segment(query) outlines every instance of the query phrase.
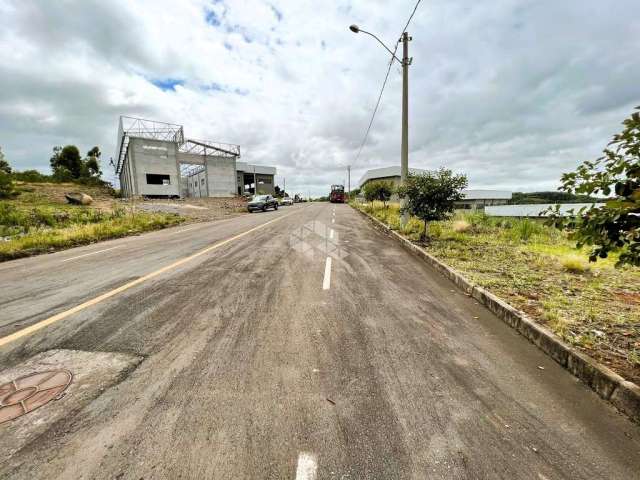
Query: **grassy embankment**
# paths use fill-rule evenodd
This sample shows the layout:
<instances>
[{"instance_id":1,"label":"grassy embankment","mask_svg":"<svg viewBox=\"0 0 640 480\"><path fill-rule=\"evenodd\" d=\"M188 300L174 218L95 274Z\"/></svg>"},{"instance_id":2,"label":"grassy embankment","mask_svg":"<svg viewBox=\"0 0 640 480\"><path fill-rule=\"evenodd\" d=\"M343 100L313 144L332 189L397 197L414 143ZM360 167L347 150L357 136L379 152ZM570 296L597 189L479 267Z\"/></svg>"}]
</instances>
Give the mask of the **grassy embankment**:
<instances>
[{"instance_id":1,"label":"grassy embankment","mask_svg":"<svg viewBox=\"0 0 640 480\"><path fill-rule=\"evenodd\" d=\"M488 217L481 213L455 214L451 220L431 223L429 227L430 240L422 245L430 253L462 273L478 285L486 288L550 329L568 343L584 351L630 380L640 383L640 268L628 267L614 269L615 257L589 264L585 251L576 250L564 233L547 226L537 220ZM417 243L423 230L423 223L413 217L404 230L400 232L399 206L392 204L385 208L381 202L355 206L372 215Z\"/></svg>"},{"instance_id":2,"label":"grassy embankment","mask_svg":"<svg viewBox=\"0 0 640 480\"><path fill-rule=\"evenodd\" d=\"M87 244L98 241L130 235L163 228L181 223L183 218L174 214L141 212L121 203L110 195L109 191L100 187L89 187L71 184L22 183L17 185L20 194L15 198L7 200L0 200L0 261ZM64 198L64 192L83 191L92 196L96 202L90 206L69 205Z\"/></svg>"}]
</instances>

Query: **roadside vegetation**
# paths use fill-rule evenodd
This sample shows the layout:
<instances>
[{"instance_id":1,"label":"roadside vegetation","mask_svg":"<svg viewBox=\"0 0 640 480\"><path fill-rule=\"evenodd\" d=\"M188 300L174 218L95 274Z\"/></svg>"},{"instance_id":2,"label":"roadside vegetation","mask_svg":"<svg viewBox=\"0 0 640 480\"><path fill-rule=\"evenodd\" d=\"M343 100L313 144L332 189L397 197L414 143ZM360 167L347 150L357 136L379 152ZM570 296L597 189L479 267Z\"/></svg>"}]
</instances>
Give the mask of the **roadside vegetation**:
<instances>
[{"instance_id":1,"label":"roadside vegetation","mask_svg":"<svg viewBox=\"0 0 640 480\"><path fill-rule=\"evenodd\" d=\"M632 381L640 382L640 268L629 266L615 267L617 255L613 254L595 264L588 261L588 252L585 248L577 249L566 233L546 225L540 220L488 217L481 213L456 212L450 219L430 222L428 240L420 241L424 233L424 221L412 216L405 229L400 230L400 208L398 204L377 202L353 205L380 220L422 246L430 253L462 273L476 283L502 298L554 332L568 343L582 350Z\"/></svg>"},{"instance_id":2,"label":"roadside vegetation","mask_svg":"<svg viewBox=\"0 0 640 480\"><path fill-rule=\"evenodd\" d=\"M15 172L0 150L0 261L22 257L163 228L181 223L185 218L173 213L143 211L122 203L113 188L101 179L99 163L100 152L97 146L90 150L85 158L81 158L77 148L72 146L54 148L54 154L50 160L53 175L46 175L36 171ZM93 199L90 206L68 204L64 194L79 191L87 194Z\"/></svg>"},{"instance_id":3,"label":"roadside vegetation","mask_svg":"<svg viewBox=\"0 0 640 480\"><path fill-rule=\"evenodd\" d=\"M385 198L365 194L368 204L352 204L398 231L481 286L491 291L551 330L568 343L586 352L630 380L640 383L640 111L636 111L623 122L623 131L613 137L601 158L581 164L576 171L562 175L560 193L554 197L542 192L530 196L554 198L558 201L604 199L603 203L562 215L558 207L547 210L548 219L510 218L491 217L475 212L454 212L454 202L459 199L467 181L464 175L454 175L446 169L408 177L407 182L395 192L406 199L404 210L412 215L407 224L401 228L399 204L387 204L390 193L385 191Z\"/></svg>"}]
</instances>

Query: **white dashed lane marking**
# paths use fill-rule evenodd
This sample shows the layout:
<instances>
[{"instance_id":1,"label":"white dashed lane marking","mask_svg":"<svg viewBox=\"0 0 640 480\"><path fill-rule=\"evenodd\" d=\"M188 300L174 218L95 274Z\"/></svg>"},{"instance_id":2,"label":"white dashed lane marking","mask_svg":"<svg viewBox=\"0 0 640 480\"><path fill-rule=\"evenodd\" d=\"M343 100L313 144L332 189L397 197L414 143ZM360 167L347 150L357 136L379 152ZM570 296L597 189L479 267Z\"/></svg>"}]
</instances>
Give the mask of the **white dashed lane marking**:
<instances>
[{"instance_id":1,"label":"white dashed lane marking","mask_svg":"<svg viewBox=\"0 0 640 480\"><path fill-rule=\"evenodd\" d=\"M305 452L301 452L299 455L297 464L296 475L295 480L315 480L317 471L317 463L315 455Z\"/></svg>"},{"instance_id":2,"label":"white dashed lane marking","mask_svg":"<svg viewBox=\"0 0 640 480\"><path fill-rule=\"evenodd\" d=\"M125 245L121 245L113 247L110 248L97 251L88 253L81 255L65 259L60 262L62 263L70 261L89 256L109 251L119 248L120 248Z\"/></svg>"},{"instance_id":3,"label":"white dashed lane marking","mask_svg":"<svg viewBox=\"0 0 640 480\"><path fill-rule=\"evenodd\" d=\"M323 290L327 290L330 289L331 273L332 259L331 257L327 257L326 259L324 276L323 285Z\"/></svg>"}]
</instances>

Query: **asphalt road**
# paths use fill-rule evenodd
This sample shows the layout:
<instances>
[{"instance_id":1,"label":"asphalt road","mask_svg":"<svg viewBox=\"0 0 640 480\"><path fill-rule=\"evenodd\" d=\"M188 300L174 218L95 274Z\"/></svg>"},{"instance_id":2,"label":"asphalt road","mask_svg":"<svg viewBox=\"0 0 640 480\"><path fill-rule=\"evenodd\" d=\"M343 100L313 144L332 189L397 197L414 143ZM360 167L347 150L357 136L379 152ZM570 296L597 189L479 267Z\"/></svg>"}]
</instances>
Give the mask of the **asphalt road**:
<instances>
[{"instance_id":1,"label":"asphalt road","mask_svg":"<svg viewBox=\"0 0 640 480\"><path fill-rule=\"evenodd\" d=\"M37 354L54 349L83 352L83 362L107 363L108 354L140 357L140 363L124 372L112 386L76 402L68 414L31 439L26 415L23 430L0 424L0 435L9 443L29 439L19 450L0 459L0 478L112 478L319 479L640 479L640 430L507 326L345 205L305 204L213 223L176 228L0 265L0 363L4 369L16 368ZM55 402L58 409L73 404L73 393ZM37 411L46 415L48 404Z\"/></svg>"}]
</instances>

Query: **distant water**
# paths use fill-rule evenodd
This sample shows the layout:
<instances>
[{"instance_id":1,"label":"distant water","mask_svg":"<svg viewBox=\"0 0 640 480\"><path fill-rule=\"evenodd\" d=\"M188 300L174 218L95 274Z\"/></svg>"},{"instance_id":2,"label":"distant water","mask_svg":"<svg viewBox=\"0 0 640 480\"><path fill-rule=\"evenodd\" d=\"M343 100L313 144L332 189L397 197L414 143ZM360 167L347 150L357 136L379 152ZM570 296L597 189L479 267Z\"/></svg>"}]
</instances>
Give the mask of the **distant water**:
<instances>
[{"instance_id":1,"label":"distant water","mask_svg":"<svg viewBox=\"0 0 640 480\"><path fill-rule=\"evenodd\" d=\"M557 204L524 204L520 205L512 205L490 206L485 207L484 211L486 215L490 216L509 217L538 217L542 211L543 211ZM573 210L575 214L583 207L591 208L592 203L576 203L574 204L560 204L560 212L564 215L568 215L568 211Z\"/></svg>"}]
</instances>

